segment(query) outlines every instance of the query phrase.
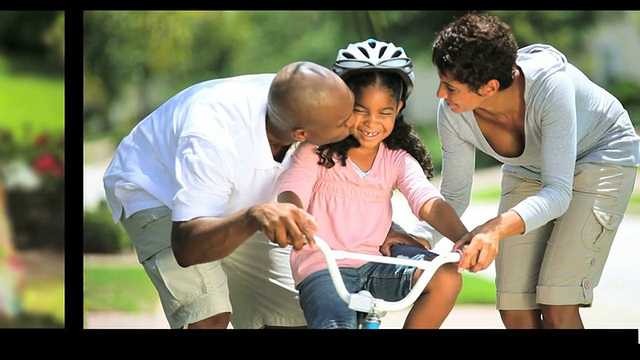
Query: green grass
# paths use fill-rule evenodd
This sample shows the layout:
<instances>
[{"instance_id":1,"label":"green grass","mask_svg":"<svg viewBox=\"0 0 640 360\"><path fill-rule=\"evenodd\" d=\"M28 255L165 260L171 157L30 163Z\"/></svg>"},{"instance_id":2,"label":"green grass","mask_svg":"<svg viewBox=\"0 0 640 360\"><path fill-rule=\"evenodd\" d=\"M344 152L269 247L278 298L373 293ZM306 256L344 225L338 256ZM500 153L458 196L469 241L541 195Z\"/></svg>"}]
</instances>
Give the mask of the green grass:
<instances>
[{"instance_id":1,"label":"green grass","mask_svg":"<svg viewBox=\"0 0 640 360\"><path fill-rule=\"evenodd\" d=\"M21 298L21 312L14 316L0 316L0 328L64 328L65 324L64 313L64 282L62 277L51 277L51 278L32 280L27 279Z\"/></svg>"},{"instance_id":2,"label":"green grass","mask_svg":"<svg viewBox=\"0 0 640 360\"><path fill-rule=\"evenodd\" d=\"M85 306L87 310L94 311L151 312L158 300L156 292L143 269L138 266L127 265L122 268L112 266L95 266L85 264ZM457 300L457 304L495 304L495 285L492 280L479 274L463 273L463 288ZM498 186L475 189L472 195L472 201L496 201L499 197L499 184ZM640 189L636 189L632 197L627 213L640 214Z\"/></svg>"},{"instance_id":3,"label":"green grass","mask_svg":"<svg viewBox=\"0 0 640 360\"><path fill-rule=\"evenodd\" d=\"M499 201L500 197L500 187L498 183L498 186L479 189L475 189L472 193L471 200L472 204L477 201L483 202L484 201Z\"/></svg>"},{"instance_id":4,"label":"green grass","mask_svg":"<svg viewBox=\"0 0 640 360\"><path fill-rule=\"evenodd\" d=\"M85 302L85 311L117 311L137 313L144 312L152 312L156 306L158 299L156 291L143 269L138 265L125 265L121 267L117 267L112 265L104 266L85 266L85 282L84 286Z\"/></svg>"},{"instance_id":5,"label":"green grass","mask_svg":"<svg viewBox=\"0 0 640 360\"><path fill-rule=\"evenodd\" d=\"M636 188L632 196L628 207L626 213L631 214L640 214L640 188Z\"/></svg>"},{"instance_id":6,"label":"green grass","mask_svg":"<svg viewBox=\"0 0 640 360\"><path fill-rule=\"evenodd\" d=\"M500 183L492 187L486 187L474 189L472 194L471 201L473 205L473 202L494 201L498 201L500 197ZM627 209L626 214L633 214L637 215L640 214L640 187L636 187L633 192L630 201L629 205ZM638 170L638 177L640 180L640 167Z\"/></svg>"},{"instance_id":7,"label":"green grass","mask_svg":"<svg viewBox=\"0 0 640 360\"><path fill-rule=\"evenodd\" d=\"M472 194L471 203L472 204L475 202L497 201L500 197L500 190L497 186L496 188L489 188L483 189L476 191ZM640 189L635 189L635 191L632 195L630 202L627 209L626 214L633 214L637 215L640 214Z\"/></svg>"},{"instance_id":8,"label":"green grass","mask_svg":"<svg viewBox=\"0 0 640 360\"><path fill-rule=\"evenodd\" d=\"M112 265L104 266L87 265L85 269L85 311L113 311L135 313L153 312L158 300L157 293L143 269L139 266L126 265L122 267L116 267ZM463 273L463 279L464 285L456 304L495 304L495 286L491 280L476 274Z\"/></svg>"},{"instance_id":9,"label":"green grass","mask_svg":"<svg viewBox=\"0 0 640 360\"><path fill-rule=\"evenodd\" d=\"M477 274L467 273L466 272L462 274L463 278L463 286L461 291L455 304L494 304L495 302L496 287L492 279Z\"/></svg>"},{"instance_id":10,"label":"green grass","mask_svg":"<svg viewBox=\"0 0 640 360\"><path fill-rule=\"evenodd\" d=\"M30 141L40 133L58 134L64 130L64 77L47 77L37 74L22 73L18 74L1 70L0 75L0 108L2 112L2 123L0 127L4 130L11 130L17 141Z\"/></svg>"},{"instance_id":11,"label":"green grass","mask_svg":"<svg viewBox=\"0 0 640 360\"><path fill-rule=\"evenodd\" d=\"M10 61L22 61L0 56L0 109L2 109L2 120L0 124L0 130L10 130L16 141L23 143L31 143L35 137L42 133L59 134L64 131L64 79L61 75L53 77L35 73L16 73L8 70ZM64 280L60 278L52 278L34 281L27 280L22 299L23 312L10 326L57 327L64 327Z\"/></svg>"},{"instance_id":12,"label":"green grass","mask_svg":"<svg viewBox=\"0 0 640 360\"><path fill-rule=\"evenodd\" d=\"M62 278L58 279L53 278L43 280L35 281L31 283L27 283L23 296L23 311L28 314L35 315L50 316L57 322L64 324L64 282Z\"/></svg>"}]
</instances>

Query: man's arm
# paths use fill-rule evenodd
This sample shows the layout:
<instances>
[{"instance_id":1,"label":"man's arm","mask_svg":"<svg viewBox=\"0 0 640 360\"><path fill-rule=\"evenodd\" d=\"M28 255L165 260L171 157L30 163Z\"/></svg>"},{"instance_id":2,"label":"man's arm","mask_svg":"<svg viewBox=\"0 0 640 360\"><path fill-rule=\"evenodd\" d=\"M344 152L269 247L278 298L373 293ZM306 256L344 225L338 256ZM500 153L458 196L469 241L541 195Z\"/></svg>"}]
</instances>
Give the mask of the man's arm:
<instances>
[{"instance_id":1,"label":"man's arm","mask_svg":"<svg viewBox=\"0 0 640 360\"><path fill-rule=\"evenodd\" d=\"M299 250L304 245L303 236L312 237L317 225L311 215L294 205L281 203L265 203L248 208L228 217L201 217L190 220L173 223L171 238L173 251L177 261L182 267L218 260L226 257L257 231L262 231L272 242L277 243L281 248L290 245Z\"/></svg>"}]
</instances>

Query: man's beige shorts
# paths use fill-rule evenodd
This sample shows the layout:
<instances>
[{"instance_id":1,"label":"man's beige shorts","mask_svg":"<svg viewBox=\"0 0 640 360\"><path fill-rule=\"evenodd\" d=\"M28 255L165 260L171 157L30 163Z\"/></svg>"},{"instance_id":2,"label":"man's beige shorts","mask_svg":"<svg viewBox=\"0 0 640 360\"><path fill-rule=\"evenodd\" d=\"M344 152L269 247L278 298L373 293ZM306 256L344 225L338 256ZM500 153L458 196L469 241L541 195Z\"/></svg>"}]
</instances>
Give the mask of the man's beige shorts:
<instances>
[{"instance_id":1,"label":"man's beige shorts","mask_svg":"<svg viewBox=\"0 0 640 360\"><path fill-rule=\"evenodd\" d=\"M176 329L222 312L232 312L231 321L234 329L260 328L266 325L272 326L293 327L306 325L290 271L289 260L290 249L278 247L260 233L256 233L225 259L183 268L177 262L169 245L172 224L171 211L165 207L160 207L137 212L126 219L121 219L121 223L129 235L144 268L158 292L165 315L171 328ZM158 249L151 244L165 244Z\"/></svg>"},{"instance_id":2,"label":"man's beige shorts","mask_svg":"<svg viewBox=\"0 0 640 360\"><path fill-rule=\"evenodd\" d=\"M537 309L541 305L579 305L585 307L591 306L593 299L593 290L598 284L613 241L631 197L637 172L637 168L597 163L578 163L575 168L572 202L565 214L541 227L526 234L509 237L500 241L496 263L497 310L518 310ZM540 191L540 181L512 174L503 174L499 213L505 212L527 197Z\"/></svg>"}]
</instances>

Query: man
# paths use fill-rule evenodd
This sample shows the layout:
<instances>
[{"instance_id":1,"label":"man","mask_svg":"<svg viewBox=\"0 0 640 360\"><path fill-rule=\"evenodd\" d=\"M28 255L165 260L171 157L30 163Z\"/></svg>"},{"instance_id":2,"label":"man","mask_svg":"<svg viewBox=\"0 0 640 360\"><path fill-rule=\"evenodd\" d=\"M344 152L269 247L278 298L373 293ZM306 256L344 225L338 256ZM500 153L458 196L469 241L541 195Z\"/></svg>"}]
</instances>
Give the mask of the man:
<instances>
[{"instance_id":1,"label":"man","mask_svg":"<svg viewBox=\"0 0 640 360\"><path fill-rule=\"evenodd\" d=\"M276 180L285 167L294 143L306 141L318 145L338 141L348 136L352 130L353 95L344 82L330 70L311 62L296 62L286 66L276 74L256 74L206 81L192 86L177 94L145 118L122 140L104 176L105 191L115 222L120 221L130 237L140 262L157 290L170 328L227 328L230 322L236 328L289 327L306 325L292 280L288 259L291 247L299 250L317 228L312 216L292 204L276 203L273 191Z\"/></svg>"}]
</instances>

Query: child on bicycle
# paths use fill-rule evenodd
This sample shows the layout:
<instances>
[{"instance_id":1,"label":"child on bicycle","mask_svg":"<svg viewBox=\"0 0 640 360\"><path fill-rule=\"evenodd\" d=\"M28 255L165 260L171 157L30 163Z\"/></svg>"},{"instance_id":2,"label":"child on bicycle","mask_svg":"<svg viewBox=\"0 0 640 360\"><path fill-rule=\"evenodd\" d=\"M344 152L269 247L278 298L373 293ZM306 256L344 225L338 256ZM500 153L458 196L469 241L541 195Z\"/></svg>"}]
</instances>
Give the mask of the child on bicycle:
<instances>
[{"instance_id":1,"label":"child on bicycle","mask_svg":"<svg viewBox=\"0 0 640 360\"><path fill-rule=\"evenodd\" d=\"M315 234L325 240L330 248L381 256L380 249L392 221L392 194L398 188L407 199L414 214L420 219L426 221L442 234L453 241L460 239L468 231L454 210L430 181L434 171L430 155L411 125L405 121L402 111L413 88L414 74L411 61L402 48L390 43L370 39L349 46L339 51L333 70L345 80L355 97L354 114L356 123L353 134L342 141L321 146L303 143L295 150L290 167L279 180L278 201L293 203L315 216L319 229ZM358 316L338 295L330 277L324 257L319 249L314 249L311 242L289 256L293 275L300 297L300 303L310 329L358 328ZM387 301L398 301L405 297L423 271L415 267L385 264L352 259L341 259L338 263L348 291L354 293L366 289L375 297ZM452 309L462 286L462 278L454 264L446 264L437 270L406 318L403 328L439 328ZM429 260L438 255L424 248L403 247L403 255L415 259ZM401 248L396 245L391 248L392 257L398 255L394 248Z\"/></svg>"}]
</instances>

